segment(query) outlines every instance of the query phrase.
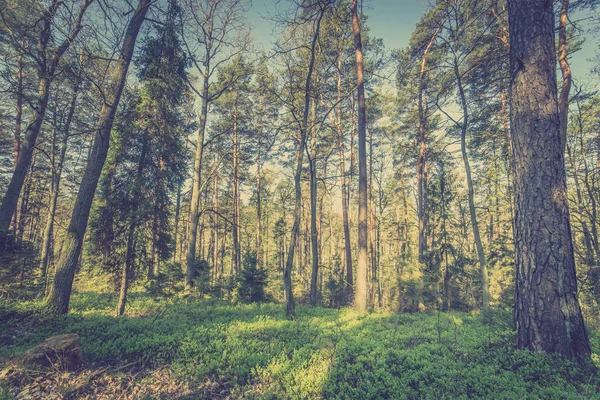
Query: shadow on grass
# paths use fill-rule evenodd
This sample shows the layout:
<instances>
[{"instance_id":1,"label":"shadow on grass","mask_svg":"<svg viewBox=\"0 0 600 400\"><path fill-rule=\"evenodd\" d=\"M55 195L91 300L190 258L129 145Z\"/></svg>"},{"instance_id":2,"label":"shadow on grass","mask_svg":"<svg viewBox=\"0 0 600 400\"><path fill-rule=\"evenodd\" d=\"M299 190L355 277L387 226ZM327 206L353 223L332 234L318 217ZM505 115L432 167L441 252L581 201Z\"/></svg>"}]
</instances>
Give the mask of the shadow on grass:
<instances>
[{"instance_id":1,"label":"shadow on grass","mask_svg":"<svg viewBox=\"0 0 600 400\"><path fill-rule=\"evenodd\" d=\"M549 356L538 356L512 349L513 333L504 316L498 316L489 324L483 324L479 315L460 313L400 314L374 313L362 316L351 309L334 310L299 306L297 321L287 320L282 305L272 304L252 305L233 305L219 301L183 299L171 304L157 303L142 294L133 294L128 312L133 316L114 318L112 314L116 300L107 295L81 293L74 296L72 314L46 320L34 330L16 338L6 354L34 345L55 334L78 333L83 351L91 363L139 363L151 368L168 368L177 379L193 382L189 398L226 396L250 398L337 398L341 399L398 398L599 398L600 378L596 369L576 367L568 362Z\"/></svg>"}]
</instances>

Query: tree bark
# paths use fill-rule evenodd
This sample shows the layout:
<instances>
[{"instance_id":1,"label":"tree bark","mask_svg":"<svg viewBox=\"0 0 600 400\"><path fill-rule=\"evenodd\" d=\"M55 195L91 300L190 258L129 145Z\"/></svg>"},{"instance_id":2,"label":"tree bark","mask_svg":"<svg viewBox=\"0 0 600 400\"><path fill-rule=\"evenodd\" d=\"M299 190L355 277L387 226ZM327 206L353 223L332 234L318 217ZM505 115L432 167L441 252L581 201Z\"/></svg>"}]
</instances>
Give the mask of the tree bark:
<instances>
[{"instance_id":1,"label":"tree bark","mask_svg":"<svg viewBox=\"0 0 600 400\"><path fill-rule=\"evenodd\" d=\"M515 315L518 348L541 352L557 353L569 358L588 358L591 352L587 334L577 296L577 280L567 200L563 145L561 138L559 105L557 97L556 62L553 3L545 0L508 0L510 38L511 88L511 132L514 161L516 298Z\"/></svg>"},{"instance_id":2,"label":"tree bark","mask_svg":"<svg viewBox=\"0 0 600 400\"><path fill-rule=\"evenodd\" d=\"M562 0L562 4L559 21L558 59L563 81L558 101L560 120L560 138L563 154L564 154L566 147L567 129L568 123L569 101L569 96L572 83L572 72L568 61L567 42L567 29L569 6L569 0Z\"/></svg>"},{"instance_id":3,"label":"tree bark","mask_svg":"<svg viewBox=\"0 0 600 400\"><path fill-rule=\"evenodd\" d=\"M364 85L363 58L362 49L361 31L357 7L357 0L353 0L352 5L352 25L354 40L355 59L357 78L358 118L358 147L359 169L358 218L358 259L357 264L355 294L355 305L358 310L362 312L366 311L367 307L368 287L367 277L368 261L367 249L368 235L367 216L368 212L367 201L366 125L366 107Z\"/></svg>"},{"instance_id":4,"label":"tree bark","mask_svg":"<svg viewBox=\"0 0 600 400\"><path fill-rule=\"evenodd\" d=\"M53 312L59 314L66 314L68 310L73 281L80 255L84 236L86 231L90 210L99 178L109 149L110 134L118 104L125 84L127 73L134 51L137 36L150 6L151 0L140 0L136 10L127 28L119 58L115 64L111 78L111 83L105 94L105 101L101 109L93 144L75 203L70 222L63 240L54 281L46 301L49 309Z\"/></svg>"}]
</instances>

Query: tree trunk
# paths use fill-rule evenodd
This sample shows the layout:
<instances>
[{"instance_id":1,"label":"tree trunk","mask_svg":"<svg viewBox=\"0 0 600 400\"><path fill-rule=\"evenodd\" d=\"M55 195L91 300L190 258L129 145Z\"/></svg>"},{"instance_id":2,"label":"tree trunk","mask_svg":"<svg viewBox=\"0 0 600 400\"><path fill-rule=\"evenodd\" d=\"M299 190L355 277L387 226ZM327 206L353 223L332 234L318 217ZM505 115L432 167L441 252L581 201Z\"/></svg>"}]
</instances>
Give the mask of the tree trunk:
<instances>
[{"instance_id":1,"label":"tree trunk","mask_svg":"<svg viewBox=\"0 0 600 400\"><path fill-rule=\"evenodd\" d=\"M200 191L201 172L204 147L204 140L208 110L209 80L208 72L204 78L204 83L199 127L193 174L193 178L192 191L190 203L189 228L188 237L188 246L186 258L186 277L185 284L187 290L193 288L193 282L195 270L196 246L199 219ZM206 70L209 71L208 59L207 61Z\"/></svg>"},{"instance_id":2,"label":"tree trunk","mask_svg":"<svg viewBox=\"0 0 600 400\"><path fill-rule=\"evenodd\" d=\"M261 242L262 224L262 200L261 183L262 185L261 168L262 132L262 125L259 121L257 133L258 137L256 161L257 167L256 186L256 198L257 206L256 204L257 221L255 242L256 250L256 267L261 270L263 263L263 258Z\"/></svg>"},{"instance_id":3,"label":"tree trunk","mask_svg":"<svg viewBox=\"0 0 600 400\"><path fill-rule=\"evenodd\" d=\"M179 225L181 205L181 196L182 184L181 181L178 185L176 200L175 212L174 221L174 247L172 260L173 264L179 260L178 255L178 244L181 240L179 233Z\"/></svg>"},{"instance_id":4,"label":"tree trunk","mask_svg":"<svg viewBox=\"0 0 600 400\"><path fill-rule=\"evenodd\" d=\"M482 302L482 307L485 311L489 306L489 281L485 255L480 234L474 199L474 190L469 159L466 144L466 137L469 125L469 118L466 97L462 83L461 76L458 69L458 62L455 58L454 66L454 70L459 92L459 96L463 113L463 120L461 124L461 153L464 165L468 191L468 196L469 210L472 228L479 261L481 278Z\"/></svg>"},{"instance_id":5,"label":"tree trunk","mask_svg":"<svg viewBox=\"0 0 600 400\"><path fill-rule=\"evenodd\" d=\"M241 255L240 232L240 200L239 177L239 141L237 119L237 92L234 105L233 116L233 210L234 214L232 230L233 234L233 268L234 276L238 274L241 268Z\"/></svg>"},{"instance_id":6,"label":"tree trunk","mask_svg":"<svg viewBox=\"0 0 600 400\"><path fill-rule=\"evenodd\" d=\"M22 118L23 102L23 55L19 55L17 62L17 99L15 120L14 143L14 161L13 159L14 168L16 169L19 156L20 152L21 138Z\"/></svg>"},{"instance_id":7,"label":"tree trunk","mask_svg":"<svg viewBox=\"0 0 600 400\"><path fill-rule=\"evenodd\" d=\"M565 152L566 144L568 120L569 102L569 96L572 83L572 72L568 61L567 42L567 29L569 6L569 0L562 0L562 5L559 20L559 26L558 55L558 59L563 81L558 101L560 124L560 139L563 153Z\"/></svg>"},{"instance_id":8,"label":"tree trunk","mask_svg":"<svg viewBox=\"0 0 600 400\"><path fill-rule=\"evenodd\" d=\"M77 36L82 26L83 15L93 0L83 0L70 32L66 35L65 39L54 51L52 57L48 60L47 48L52 39L51 31L55 15L62 2L58 0L53 0L49 8L45 11L42 19L44 22L37 45L38 49L37 59L38 63L38 93L35 107L33 107L31 122L26 129L24 141L19 143L19 155L9 184L0 208L0 250L6 240L11 221L16 210L18 201L25 179L28 170L31 164L32 157L43 122L47 108L50 88L57 67L62 56Z\"/></svg>"},{"instance_id":9,"label":"tree trunk","mask_svg":"<svg viewBox=\"0 0 600 400\"><path fill-rule=\"evenodd\" d=\"M47 299L47 304L51 311L58 314L66 314L68 309L73 280L80 255L89 215L97 184L108 152L110 135L116 111L126 79L128 69L134 50L137 37L150 5L150 0L141 0L127 28L119 58L114 66L109 88L105 94L106 100L101 109L94 140L87 166L85 170L67 231L64 237L59 259L56 268L55 278Z\"/></svg>"},{"instance_id":10,"label":"tree trunk","mask_svg":"<svg viewBox=\"0 0 600 400\"><path fill-rule=\"evenodd\" d=\"M553 2L542 0L509 0L508 7L511 44L511 117L512 145L514 160L516 297L515 314L518 348L541 352L557 353L569 358L588 358L591 352L587 334L577 296L577 282L566 189L566 182L557 93Z\"/></svg>"},{"instance_id":11,"label":"tree trunk","mask_svg":"<svg viewBox=\"0 0 600 400\"><path fill-rule=\"evenodd\" d=\"M125 261L125 265L123 265L119 299L116 310L116 316L120 316L123 315L127 299L128 290L133 269L134 257L134 241L135 231L137 224L137 215L138 203L135 203L131 211L130 220L128 228ZM136 202L140 197L140 193L142 177L147 150L147 137L144 137L141 153L133 189L133 198Z\"/></svg>"},{"instance_id":12,"label":"tree trunk","mask_svg":"<svg viewBox=\"0 0 600 400\"><path fill-rule=\"evenodd\" d=\"M418 228L418 259L419 263L425 263L424 257L427 252L427 192L426 165L427 147L428 111L426 92L426 72L427 58L429 51L435 40L442 26L437 28L423 52L419 76L418 91L418 102L419 124L418 147L417 170L417 206Z\"/></svg>"},{"instance_id":13,"label":"tree trunk","mask_svg":"<svg viewBox=\"0 0 600 400\"><path fill-rule=\"evenodd\" d=\"M355 305L359 311L366 311L367 307L367 289L368 285L367 280L368 259L367 252L368 233L367 218L368 211L367 202L366 127L366 108L364 86L363 61L361 33L357 5L357 0L353 0L352 5L352 26L354 38L354 45L356 65L357 81L358 115L358 147L359 169L358 217L358 251L357 274L355 292Z\"/></svg>"},{"instance_id":14,"label":"tree trunk","mask_svg":"<svg viewBox=\"0 0 600 400\"><path fill-rule=\"evenodd\" d=\"M317 219L317 177L316 152L317 133L314 127L316 120L316 101L313 101L312 108L312 125L313 123L311 146L309 163L310 183L310 229L312 256L312 263L310 287L310 295L309 299L312 306L317 306L318 296L317 286L318 282L319 262L318 232Z\"/></svg>"},{"instance_id":15,"label":"tree trunk","mask_svg":"<svg viewBox=\"0 0 600 400\"><path fill-rule=\"evenodd\" d=\"M336 119L335 123L337 133L338 149L340 161L340 177L342 200L343 230L344 232L344 253L346 276L346 300L351 304L353 291L353 274L350 231L349 210L349 201L346 174L345 157L344 138L342 126L342 113L341 109L342 89L342 55L340 51L337 58L337 67L338 71L337 78L337 96Z\"/></svg>"},{"instance_id":16,"label":"tree trunk","mask_svg":"<svg viewBox=\"0 0 600 400\"><path fill-rule=\"evenodd\" d=\"M77 82L74 87L72 97L63 131L63 138L59 157L57 165L53 160L51 165L52 173L50 188L50 197L49 210L46 225L42 242L42 246L40 260L40 282L44 284L45 291L47 268L49 256L52 246L54 223L63 167L67 149L70 127L74 115L77 99L79 92L79 83ZM54 144L52 150L54 153Z\"/></svg>"},{"instance_id":17,"label":"tree trunk","mask_svg":"<svg viewBox=\"0 0 600 400\"><path fill-rule=\"evenodd\" d=\"M303 158L306 142L309 111L311 95L312 77L315 63L317 42L319 37L321 21L325 12L326 8L321 8L320 13L316 21L316 25L311 46L310 60L307 73L304 90L305 95L303 113L297 145L295 164L295 175L294 179L295 191L294 221L291 233L287 257L284 270L284 284L286 300L286 312L289 317L295 318L295 304L293 296L292 273L294 258L300 227L302 194L301 181Z\"/></svg>"}]
</instances>

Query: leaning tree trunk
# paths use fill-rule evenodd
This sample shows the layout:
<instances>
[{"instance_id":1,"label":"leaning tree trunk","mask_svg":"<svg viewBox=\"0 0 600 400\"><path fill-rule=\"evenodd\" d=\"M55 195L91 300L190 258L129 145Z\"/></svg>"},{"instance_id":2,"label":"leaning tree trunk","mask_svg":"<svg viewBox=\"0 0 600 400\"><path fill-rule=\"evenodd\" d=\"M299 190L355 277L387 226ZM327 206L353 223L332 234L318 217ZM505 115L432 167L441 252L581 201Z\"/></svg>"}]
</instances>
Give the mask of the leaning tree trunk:
<instances>
[{"instance_id":1,"label":"leaning tree trunk","mask_svg":"<svg viewBox=\"0 0 600 400\"><path fill-rule=\"evenodd\" d=\"M352 7L352 26L354 38L355 62L356 66L357 80L358 114L358 150L359 166L358 221L358 254L355 291L355 304L358 310L366 312L367 306L368 287L367 282L368 259L367 252L368 233L367 214L367 180L366 145L366 110L364 84L363 59L361 33L357 8L357 0L353 0Z\"/></svg>"},{"instance_id":2,"label":"leaning tree trunk","mask_svg":"<svg viewBox=\"0 0 600 400\"><path fill-rule=\"evenodd\" d=\"M127 28L119 58L115 64L111 78L111 83L105 94L105 101L101 109L93 144L73 210L70 223L64 237L53 283L47 299L47 305L52 312L59 314L66 314L68 310L73 281L80 255L92 203L97 185L109 148L110 134L118 104L125 84L127 73L134 51L137 36L150 6L151 0L140 0L136 10Z\"/></svg>"},{"instance_id":3,"label":"leaning tree trunk","mask_svg":"<svg viewBox=\"0 0 600 400\"><path fill-rule=\"evenodd\" d=\"M83 15L93 0L83 0L78 13L75 18L72 28L66 36L64 40L54 51L52 57L48 59L47 48L52 41L52 27L55 15L62 2L58 0L53 0L49 8L44 12L42 20L44 21L37 44L38 52L37 56L38 68L38 94L33 109L30 123L26 129L24 140L19 142L19 153L15 168L0 208L0 249L6 241L10 223L16 210L18 201L25 179L28 170L31 164L32 158L46 113L51 84L55 76L56 70L62 57L78 35L83 25Z\"/></svg>"},{"instance_id":4,"label":"leaning tree trunk","mask_svg":"<svg viewBox=\"0 0 600 400\"><path fill-rule=\"evenodd\" d=\"M577 283L566 188L566 182L557 94L555 41L553 3L545 0L508 0L510 38L511 86L511 114L512 146L514 159L516 296L515 315L518 348L541 352L557 353L569 358L589 357L591 351L577 295Z\"/></svg>"}]
</instances>

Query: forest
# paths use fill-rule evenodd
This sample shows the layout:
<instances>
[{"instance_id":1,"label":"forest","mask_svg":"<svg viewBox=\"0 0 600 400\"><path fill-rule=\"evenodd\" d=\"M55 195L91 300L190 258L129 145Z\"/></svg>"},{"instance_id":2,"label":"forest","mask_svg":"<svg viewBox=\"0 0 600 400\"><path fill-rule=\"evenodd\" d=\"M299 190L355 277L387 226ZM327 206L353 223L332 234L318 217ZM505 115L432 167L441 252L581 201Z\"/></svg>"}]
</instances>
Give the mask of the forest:
<instances>
[{"instance_id":1,"label":"forest","mask_svg":"<svg viewBox=\"0 0 600 400\"><path fill-rule=\"evenodd\" d=\"M0 0L0 399L468 399L600 399L600 1L594 0L95 0ZM380 10L398 3L420 17L408 28ZM391 37L405 31L404 46L390 49ZM389 33L378 25L387 17Z\"/></svg>"}]
</instances>

